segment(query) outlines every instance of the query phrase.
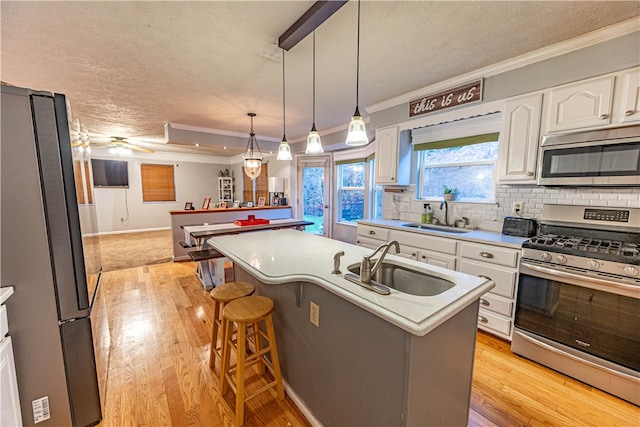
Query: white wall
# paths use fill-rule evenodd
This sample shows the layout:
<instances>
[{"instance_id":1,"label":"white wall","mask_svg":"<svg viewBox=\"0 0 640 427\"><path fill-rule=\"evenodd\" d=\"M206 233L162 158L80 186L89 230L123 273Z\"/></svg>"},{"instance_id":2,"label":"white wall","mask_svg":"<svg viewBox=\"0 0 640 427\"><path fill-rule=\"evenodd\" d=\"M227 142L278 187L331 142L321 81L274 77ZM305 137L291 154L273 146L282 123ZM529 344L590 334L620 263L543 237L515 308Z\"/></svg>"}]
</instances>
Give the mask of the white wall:
<instances>
[{"instance_id":1,"label":"white wall","mask_svg":"<svg viewBox=\"0 0 640 427\"><path fill-rule=\"evenodd\" d=\"M169 211L183 209L187 201L192 202L195 208L201 207L204 197L212 197L212 202L218 199L217 177L220 171L226 169L231 169L231 164L215 163L210 162L228 162L228 159L222 159L204 156L179 155L163 153L146 154L128 156L124 159L128 161L129 189L107 188L94 188L94 201L96 208L99 233L124 232L138 231L148 229L170 228L171 222ZM141 163L168 164L174 164L176 195L176 202L164 202L142 203L142 197L140 167ZM112 157L94 153L92 157L107 159Z\"/></svg>"}]
</instances>

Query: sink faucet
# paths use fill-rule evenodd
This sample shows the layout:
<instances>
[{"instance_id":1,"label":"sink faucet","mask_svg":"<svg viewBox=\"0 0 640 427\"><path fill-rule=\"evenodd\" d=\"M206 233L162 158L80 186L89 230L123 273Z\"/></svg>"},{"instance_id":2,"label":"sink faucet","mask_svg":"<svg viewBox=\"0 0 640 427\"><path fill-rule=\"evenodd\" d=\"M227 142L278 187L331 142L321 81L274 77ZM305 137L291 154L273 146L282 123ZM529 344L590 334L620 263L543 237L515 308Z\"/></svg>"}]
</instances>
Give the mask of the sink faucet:
<instances>
[{"instance_id":1,"label":"sink faucet","mask_svg":"<svg viewBox=\"0 0 640 427\"><path fill-rule=\"evenodd\" d=\"M448 205L446 200L443 200L440 205L440 210L442 210L444 205L444 212L445 210L444 217L444 225L449 225L448 222Z\"/></svg>"},{"instance_id":2,"label":"sink faucet","mask_svg":"<svg viewBox=\"0 0 640 427\"><path fill-rule=\"evenodd\" d=\"M333 274L341 274L340 267L340 258L345 255L345 251L338 251L334 256L334 267L332 273Z\"/></svg>"},{"instance_id":3,"label":"sink faucet","mask_svg":"<svg viewBox=\"0 0 640 427\"><path fill-rule=\"evenodd\" d=\"M383 260L388 252L391 246L395 246L396 253L400 253L400 248L398 242L394 240L387 243L379 246L370 256L364 256L361 262L360 271L360 281L366 284L370 284L372 277L381 265ZM383 250L380 256L372 267L371 262L371 258L380 251Z\"/></svg>"}]
</instances>

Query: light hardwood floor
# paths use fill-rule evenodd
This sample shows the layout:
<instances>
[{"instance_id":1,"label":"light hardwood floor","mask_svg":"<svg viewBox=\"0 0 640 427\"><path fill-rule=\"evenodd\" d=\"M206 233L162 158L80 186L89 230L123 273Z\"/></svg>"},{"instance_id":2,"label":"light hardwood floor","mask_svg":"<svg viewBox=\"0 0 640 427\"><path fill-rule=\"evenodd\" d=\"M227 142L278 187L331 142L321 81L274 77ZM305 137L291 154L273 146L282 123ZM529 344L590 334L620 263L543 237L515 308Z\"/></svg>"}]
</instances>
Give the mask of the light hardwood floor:
<instances>
[{"instance_id":1,"label":"light hardwood floor","mask_svg":"<svg viewBox=\"0 0 640 427\"><path fill-rule=\"evenodd\" d=\"M216 377L208 366L212 313L212 301L195 276L193 263L168 263L104 273L93 315L98 367L102 388L103 420L100 426L232 426L234 395L220 396ZM511 353L507 342L480 331L477 341L469 426L640 426L640 408ZM282 402L277 401L273 390L249 402L245 412L245 424L251 426L309 426L308 422L289 398ZM250 380L250 387L258 388L264 380L255 374Z\"/></svg>"}]
</instances>

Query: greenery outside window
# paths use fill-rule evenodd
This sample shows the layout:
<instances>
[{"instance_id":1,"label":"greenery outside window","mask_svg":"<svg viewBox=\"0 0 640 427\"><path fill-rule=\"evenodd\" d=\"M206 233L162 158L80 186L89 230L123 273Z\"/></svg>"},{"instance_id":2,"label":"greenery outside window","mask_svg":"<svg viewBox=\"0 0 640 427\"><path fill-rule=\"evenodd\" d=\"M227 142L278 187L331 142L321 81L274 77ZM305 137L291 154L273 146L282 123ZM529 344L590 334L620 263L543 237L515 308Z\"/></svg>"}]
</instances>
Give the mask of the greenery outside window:
<instances>
[{"instance_id":1,"label":"greenery outside window","mask_svg":"<svg viewBox=\"0 0 640 427\"><path fill-rule=\"evenodd\" d=\"M425 199L442 198L444 185L456 189L456 200L472 202L493 202L495 198L495 171L498 154L499 134L498 132L424 143L414 145L414 150L418 152L418 183L417 190L419 199Z\"/></svg>"},{"instance_id":2,"label":"greenery outside window","mask_svg":"<svg viewBox=\"0 0 640 427\"><path fill-rule=\"evenodd\" d=\"M354 223L365 216L365 199L366 163L365 159L356 159L336 162L337 190L337 195L336 199L337 203L337 216L338 222L343 222Z\"/></svg>"}]
</instances>

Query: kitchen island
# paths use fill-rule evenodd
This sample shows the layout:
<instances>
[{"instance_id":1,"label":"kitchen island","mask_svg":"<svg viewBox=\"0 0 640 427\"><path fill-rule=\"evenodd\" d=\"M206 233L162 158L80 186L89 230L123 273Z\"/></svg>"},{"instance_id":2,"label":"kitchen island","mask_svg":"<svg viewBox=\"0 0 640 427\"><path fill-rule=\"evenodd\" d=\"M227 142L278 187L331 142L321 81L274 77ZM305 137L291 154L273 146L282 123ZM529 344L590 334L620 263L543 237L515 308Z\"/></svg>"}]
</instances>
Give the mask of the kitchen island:
<instances>
[{"instance_id":1,"label":"kitchen island","mask_svg":"<svg viewBox=\"0 0 640 427\"><path fill-rule=\"evenodd\" d=\"M380 295L345 279L348 266L358 265L364 255L371 255L372 250L319 236L288 230L255 233L250 240L237 236L222 236L209 239L206 243L233 260L235 279L254 283L257 294L268 296L276 302L274 321L283 375L290 393L303 407L307 414L325 425L467 425L479 297L493 287L493 281L424 264L387 254L388 261L450 281L454 284L452 288L434 296L416 296L391 289L391 295ZM341 250L345 253L341 260L341 274L333 274L334 255ZM310 319L312 305L317 306L317 327Z\"/></svg>"}]
</instances>

